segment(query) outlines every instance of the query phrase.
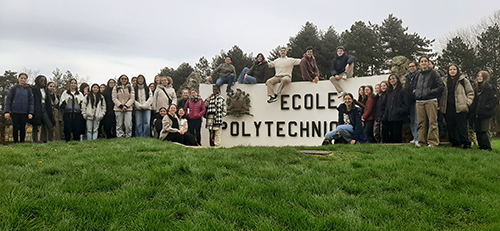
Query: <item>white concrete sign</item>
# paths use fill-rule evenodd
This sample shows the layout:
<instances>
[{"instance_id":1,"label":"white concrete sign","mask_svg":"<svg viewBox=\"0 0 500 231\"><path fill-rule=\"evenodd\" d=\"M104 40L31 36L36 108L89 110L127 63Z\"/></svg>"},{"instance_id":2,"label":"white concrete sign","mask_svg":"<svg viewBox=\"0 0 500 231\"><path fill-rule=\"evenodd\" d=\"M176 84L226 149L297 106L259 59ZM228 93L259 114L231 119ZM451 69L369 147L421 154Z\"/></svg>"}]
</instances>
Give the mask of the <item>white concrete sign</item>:
<instances>
[{"instance_id":1,"label":"white concrete sign","mask_svg":"<svg viewBox=\"0 0 500 231\"><path fill-rule=\"evenodd\" d=\"M250 112L253 116L246 115L238 117L234 116L226 116L224 120L225 124L222 134L221 146L225 147L242 146L316 146L320 145L326 133L335 129L338 115L337 106L344 101L339 99L334 87L327 79L316 84L309 82L293 82L286 87L275 103L267 103L267 87L263 84L243 84L237 83L233 86L232 90L240 89L250 95L251 102ZM346 92L352 93L357 100L358 94L358 88L363 85L370 85L374 86L383 80L387 80L388 75L381 75L377 76L352 78L340 82ZM200 88L200 94L204 100L212 93L212 85L202 84ZM202 125L202 146L208 146L209 135L204 121ZM227 99L225 84L221 88L221 94Z\"/></svg>"}]
</instances>

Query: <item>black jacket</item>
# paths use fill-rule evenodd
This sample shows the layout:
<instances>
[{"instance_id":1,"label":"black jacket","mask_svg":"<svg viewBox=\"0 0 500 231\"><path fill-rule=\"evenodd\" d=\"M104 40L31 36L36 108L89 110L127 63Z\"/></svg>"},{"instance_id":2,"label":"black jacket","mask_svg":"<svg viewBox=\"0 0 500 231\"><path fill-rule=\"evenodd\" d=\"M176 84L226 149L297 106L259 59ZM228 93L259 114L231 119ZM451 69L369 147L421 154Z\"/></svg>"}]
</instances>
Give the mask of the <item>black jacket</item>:
<instances>
[{"instance_id":1,"label":"black jacket","mask_svg":"<svg viewBox=\"0 0 500 231\"><path fill-rule=\"evenodd\" d=\"M405 92L408 104L409 105L415 104L415 98L413 93L416 87L416 77L420 70L419 70L415 73L409 73L406 79L405 88Z\"/></svg>"},{"instance_id":2,"label":"black jacket","mask_svg":"<svg viewBox=\"0 0 500 231\"><path fill-rule=\"evenodd\" d=\"M442 93L444 89L444 84L438 73L434 70L430 69L423 71L419 72L416 77L416 82L414 94L416 100L427 100L441 97Z\"/></svg>"},{"instance_id":3,"label":"black jacket","mask_svg":"<svg viewBox=\"0 0 500 231\"><path fill-rule=\"evenodd\" d=\"M496 94L496 90L494 86L489 83L484 83L484 85L475 93L475 97L470 109L470 115L469 115L471 119L488 119L494 116L494 109L498 104L499 100Z\"/></svg>"},{"instance_id":4,"label":"black jacket","mask_svg":"<svg viewBox=\"0 0 500 231\"><path fill-rule=\"evenodd\" d=\"M52 106L50 96L51 91L47 88L44 88L45 94L45 101L44 108L42 108L42 95L39 87L34 86L36 87L32 87L32 90L34 102L34 109L33 118L28 122L34 126L38 126L42 125L42 115L43 111L46 111L49 118L52 122L52 124L55 124L55 120L53 114Z\"/></svg>"},{"instance_id":5,"label":"black jacket","mask_svg":"<svg viewBox=\"0 0 500 231\"><path fill-rule=\"evenodd\" d=\"M367 142L367 138L363 128L361 116L362 116L361 112L361 108L356 106L353 106L350 111L347 111L347 107L344 102L343 104L342 102L337 109L339 114L338 119L338 125L342 125L345 124L344 118L343 114L348 114L349 118L352 122L350 123L353 127L354 132L352 136L353 139L361 143L365 143Z\"/></svg>"},{"instance_id":6,"label":"black jacket","mask_svg":"<svg viewBox=\"0 0 500 231\"><path fill-rule=\"evenodd\" d=\"M387 95L388 94L384 93L383 94L379 96L378 94L376 97L377 101L376 102L376 106L375 121L383 121L385 116L385 112L387 100Z\"/></svg>"},{"instance_id":7,"label":"black jacket","mask_svg":"<svg viewBox=\"0 0 500 231\"><path fill-rule=\"evenodd\" d=\"M408 113L408 106L405 92L402 88L398 90L394 90L390 91L387 95L387 101L385 109L385 116L384 121L405 121Z\"/></svg>"},{"instance_id":8,"label":"black jacket","mask_svg":"<svg viewBox=\"0 0 500 231\"><path fill-rule=\"evenodd\" d=\"M256 78L258 83L263 83L267 80L267 76L266 74L269 68L268 67L267 61L263 61L265 62L256 63L251 67L247 73L247 74Z\"/></svg>"}]
</instances>

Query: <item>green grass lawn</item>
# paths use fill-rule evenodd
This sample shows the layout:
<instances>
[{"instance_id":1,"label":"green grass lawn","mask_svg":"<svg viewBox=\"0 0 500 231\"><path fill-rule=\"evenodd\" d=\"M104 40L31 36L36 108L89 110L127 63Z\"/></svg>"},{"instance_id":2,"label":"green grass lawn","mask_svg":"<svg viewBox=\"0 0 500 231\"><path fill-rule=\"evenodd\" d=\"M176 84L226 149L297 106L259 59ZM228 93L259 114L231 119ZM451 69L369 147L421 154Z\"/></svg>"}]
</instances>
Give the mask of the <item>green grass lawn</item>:
<instances>
[{"instance_id":1,"label":"green grass lawn","mask_svg":"<svg viewBox=\"0 0 500 231\"><path fill-rule=\"evenodd\" d=\"M211 149L194 149L152 139L136 138L77 142L56 142L45 144L25 144L0 147L0 199L1 230L435 230L500 230L500 152L500 140L494 140L494 151L465 150L448 147L418 148L409 145L395 146L373 145L343 145L314 147L284 147L280 148L246 147ZM314 156L297 153L303 149L334 150L333 156Z\"/></svg>"}]
</instances>

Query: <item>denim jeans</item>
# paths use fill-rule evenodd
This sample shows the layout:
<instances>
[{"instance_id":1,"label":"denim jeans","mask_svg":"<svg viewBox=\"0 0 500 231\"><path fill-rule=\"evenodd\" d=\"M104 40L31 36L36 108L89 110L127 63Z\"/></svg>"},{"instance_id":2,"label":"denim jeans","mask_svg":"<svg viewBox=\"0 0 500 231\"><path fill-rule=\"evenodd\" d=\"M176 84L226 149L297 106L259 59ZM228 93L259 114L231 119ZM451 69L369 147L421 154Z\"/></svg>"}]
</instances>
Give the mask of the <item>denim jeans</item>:
<instances>
[{"instance_id":1,"label":"denim jeans","mask_svg":"<svg viewBox=\"0 0 500 231\"><path fill-rule=\"evenodd\" d=\"M248 75L246 79L244 78L245 74L249 71L249 68L245 67L241 73L239 77L238 82L245 84L255 84L257 83L257 79L255 77Z\"/></svg>"},{"instance_id":2,"label":"denim jeans","mask_svg":"<svg viewBox=\"0 0 500 231\"><path fill-rule=\"evenodd\" d=\"M135 115L136 137L149 137L150 135L150 124L151 114L151 110L136 110L134 111Z\"/></svg>"},{"instance_id":3,"label":"denim jeans","mask_svg":"<svg viewBox=\"0 0 500 231\"><path fill-rule=\"evenodd\" d=\"M232 85L234 81L235 75L236 74L232 74L227 77L219 77L221 78L217 79L216 84L219 88L224 84L225 84L229 85L227 87L228 90L231 90Z\"/></svg>"},{"instance_id":4,"label":"denim jeans","mask_svg":"<svg viewBox=\"0 0 500 231\"><path fill-rule=\"evenodd\" d=\"M330 132L326 134L325 138L331 138L337 133L342 137L348 142L350 142L352 141L352 137L354 132L353 127L352 125L339 125L336 130Z\"/></svg>"},{"instance_id":5,"label":"denim jeans","mask_svg":"<svg viewBox=\"0 0 500 231\"><path fill-rule=\"evenodd\" d=\"M96 140L97 138L98 133L99 121L98 122L95 118L91 120L87 119L86 122L87 136L87 140Z\"/></svg>"},{"instance_id":6,"label":"denim jeans","mask_svg":"<svg viewBox=\"0 0 500 231\"><path fill-rule=\"evenodd\" d=\"M412 104L411 106L410 104L410 125L412 133L414 139L412 139L418 143L419 139L418 138L418 120L416 110L416 104Z\"/></svg>"}]
</instances>

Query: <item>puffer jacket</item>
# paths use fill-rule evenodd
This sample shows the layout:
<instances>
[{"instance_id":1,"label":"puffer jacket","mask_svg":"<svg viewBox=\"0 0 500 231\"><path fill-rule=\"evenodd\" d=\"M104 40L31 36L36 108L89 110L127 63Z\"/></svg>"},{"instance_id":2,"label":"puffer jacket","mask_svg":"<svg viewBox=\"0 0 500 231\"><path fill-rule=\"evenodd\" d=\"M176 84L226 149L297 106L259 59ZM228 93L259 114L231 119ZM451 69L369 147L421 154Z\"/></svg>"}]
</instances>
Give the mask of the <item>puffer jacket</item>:
<instances>
[{"instance_id":1,"label":"puffer jacket","mask_svg":"<svg viewBox=\"0 0 500 231\"><path fill-rule=\"evenodd\" d=\"M96 106L93 105L90 99L88 94L84 99L82 103L82 114L84 118L85 116L87 120L93 120L94 118L98 121L101 121L104 116L106 113L106 103L104 98L101 94L101 98Z\"/></svg>"},{"instance_id":2,"label":"puffer jacket","mask_svg":"<svg viewBox=\"0 0 500 231\"><path fill-rule=\"evenodd\" d=\"M112 99L115 105L114 110L115 111L122 111L122 108L125 107L127 108L127 111L133 111L133 107L135 100L135 93L133 87L129 84L125 85L117 85L113 88L112 95Z\"/></svg>"},{"instance_id":3,"label":"puffer jacket","mask_svg":"<svg viewBox=\"0 0 500 231\"><path fill-rule=\"evenodd\" d=\"M470 82L462 74L456 82L455 87L455 101L456 113L465 113L469 112L469 107L471 106L474 99L474 91ZM445 86L442 96L440 99L439 104L440 112L446 114L447 107L448 93L447 80L448 76L443 77L443 82Z\"/></svg>"},{"instance_id":4,"label":"puffer jacket","mask_svg":"<svg viewBox=\"0 0 500 231\"><path fill-rule=\"evenodd\" d=\"M84 98L83 94L77 91L76 90L73 94L69 91L64 91L60 99L60 107L63 109L64 113L81 113L81 104Z\"/></svg>"},{"instance_id":5,"label":"puffer jacket","mask_svg":"<svg viewBox=\"0 0 500 231\"><path fill-rule=\"evenodd\" d=\"M430 69L428 70L422 71L417 74L415 87L414 94L416 100L428 100L437 98L441 97L444 87L443 81L441 79L439 74L434 70Z\"/></svg>"},{"instance_id":6,"label":"puffer jacket","mask_svg":"<svg viewBox=\"0 0 500 231\"><path fill-rule=\"evenodd\" d=\"M177 106L177 97L174 88L170 86L166 87L162 85L158 85L157 88L154 93L152 104L152 108L155 112L159 112L159 108L165 107L168 112L168 107L172 104L176 104ZM168 93L168 98L167 96ZM170 96L170 101L169 99Z\"/></svg>"},{"instance_id":7,"label":"puffer jacket","mask_svg":"<svg viewBox=\"0 0 500 231\"><path fill-rule=\"evenodd\" d=\"M162 122L162 129L160 133L159 139L162 140L164 140L170 132L171 133L177 133L181 130L180 129L174 128L172 126L172 120L168 114L164 116ZM180 127L180 121L176 115L174 115L173 118L176 119Z\"/></svg>"},{"instance_id":8,"label":"puffer jacket","mask_svg":"<svg viewBox=\"0 0 500 231\"><path fill-rule=\"evenodd\" d=\"M134 106L135 110L151 110L152 106L153 98L152 92L149 89L145 84L141 85L138 84L135 91L135 99ZM148 95L146 95L146 88L148 88L148 92L147 90Z\"/></svg>"},{"instance_id":9,"label":"puffer jacket","mask_svg":"<svg viewBox=\"0 0 500 231\"><path fill-rule=\"evenodd\" d=\"M193 120L202 118L206 111L206 109L204 101L198 95L198 98L194 99L193 98L186 102L184 109L185 109L186 114L186 118L189 120Z\"/></svg>"},{"instance_id":10,"label":"puffer jacket","mask_svg":"<svg viewBox=\"0 0 500 231\"><path fill-rule=\"evenodd\" d=\"M5 106L5 113L34 114L34 100L31 88L29 85L22 86L17 84L11 88L6 99ZM14 88L15 90L15 96L14 93Z\"/></svg>"}]
</instances>

